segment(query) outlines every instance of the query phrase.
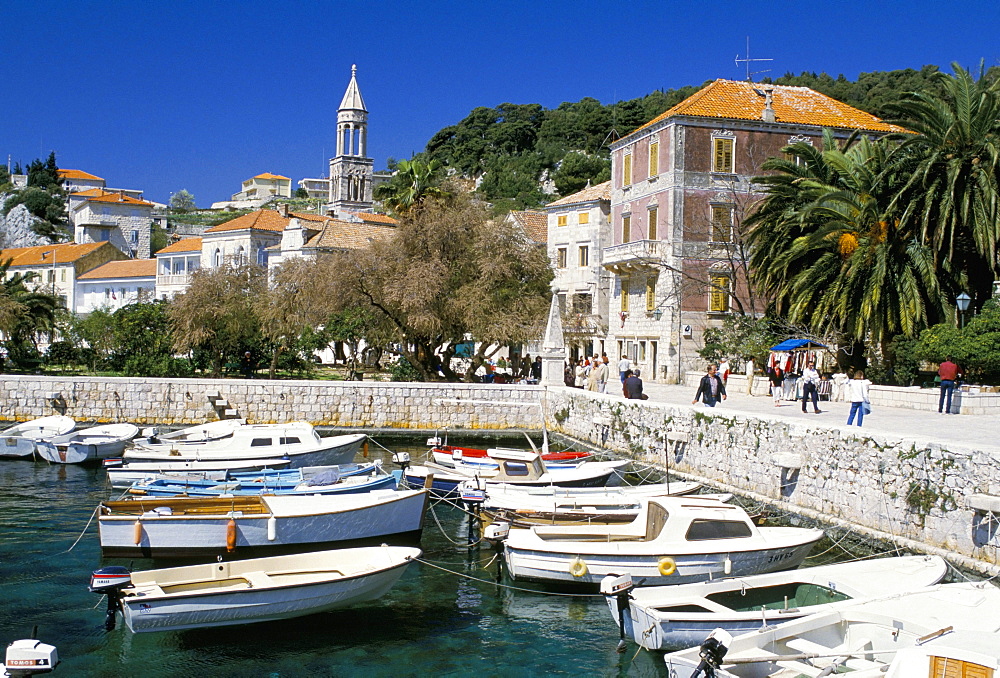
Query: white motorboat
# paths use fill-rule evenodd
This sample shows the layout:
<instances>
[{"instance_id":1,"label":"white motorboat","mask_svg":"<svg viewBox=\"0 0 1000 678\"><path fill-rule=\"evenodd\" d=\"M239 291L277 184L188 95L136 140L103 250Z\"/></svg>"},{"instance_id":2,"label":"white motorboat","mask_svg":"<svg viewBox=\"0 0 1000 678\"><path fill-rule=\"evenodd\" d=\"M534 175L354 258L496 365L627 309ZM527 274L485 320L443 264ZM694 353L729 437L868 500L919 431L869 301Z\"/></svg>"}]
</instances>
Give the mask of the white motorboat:
<instances>
[{"instance_id":1,"label":"white motorboat","mask_svg":"<svg viewBox=\"0 0 1000 678\"><path fill-rule=\"evenodd\" d=\"M240 557L259 555L271 551L342 546L376 540L409 543L419 542L427 494L425 490L374 490L362 494L245 496L212 498L144 497L102 502L98 512L100 543L104 556L137 557L173 557L222 556L235 553Z\"/></svg>"},{"instance_id":2,"label":"white motorboat","mask_svg":"<svg viewBox=\"0 0 1000 678\"><path fill-rule=\"evenodd\" d=\"M172 631L281 620L337 609L380 598L395 584L410 563L422 554L419 548L381 545L373 547L332 550L226 562L221 562L129 573L119 566L103 568L92 575L91 591L109 594L109 626L113 628L113 608L119 608L127 625L133 632Z\"/></svg>"},{"instance_id":3,"label":"white motorboat","mask_svg":"<svg viewBox=\"0 0 1000 678\"><path fill-rule=\"evenodd\" d=\"M134 446L125 452L124 457L129 464L137 461L146 462L207 461L238 460L243 461L280 458L288 458L292 467L345 464L351 462L368 437L363 434L356 434L325 437L320 437L311 424L303 420L279 424L251 424L235 427L230 435L198 443L192 442L164 444L152 446L142 444Z\"/></svg>"},{"instance_id":4,"label":"white motorboat","mask_svg":"<svg viewBox=\"0 0 1000 678\"><path fill-rule=\"evenodd\" d=\"M468 481L474 481L480 489L498 483L540 487L556 485L563 487L598 487L606 485L611 476L631 463L627 460L588 462L572 467L549 467L538 452L499 448L487 450L489 457L499 465L494 468L445 467L432 463L407 467L405 471L407 481L412 485L424 486L428 476L433 476L432 489L438 494L453 495L458 492L459 485Z\"/></svg>"},{"instance_id":5,"label":"white motorboat","mask_svg":"<svg viewBox=\"0 0 1000 678\"><path fill-rule=\"evenodd\" d=\"M128 423L102 425L79 430L47 440L39 440L37 452L39 457L52 463L75 464L98 461L121 455L129 441L139 433L138 426Z\"/></svg>"},{"instance_id":6,"label":"white motorboat","mask_svg":"<svg viewBox=\"0 0 1000 678\"><path fill-rule=\"evenodd\" d=\"M764 628L860 600L916 590L937 584L948 572L947 562L936 556L906 556L884 558L803 568L766 574L679 585L636 588L619 583L615 577L608 577L602 584L602 591L616 591L606 599L613 617L624 635L649 650L678 649L700 644L716 628L722 628L734 635ZM624 616L619 612L626 606Z\"/></svg>"},{"instance_id":7,"label":"white motorboat","mask_svg":"<svg viewBox=\"0 0 1000 678\"><path fill-rule=\"evenodd\" d=\"M20 458L31 457L36 453L37 447L36 443L40 440L47 440L70 433L75 429L76 423L71 417L60 415L54 415L40 418L14 425L0 432L0 458Z\"/></svg>"},{"instance_id":8,"label":"white motorboat","mask_svg":"<svg viewBox=\"0 0 1000 678\"><path fill-rule=\"evenodd\" d=\"M246 419L223 419L195 425L163 433L156 427L143 429L140 436L132 441L133 445L152 449L163 448L169 449L174 446L182 446L186 444L199 444L230 437L235 429L247 424Z\"/></svg>"},{"instance_id":9,"label":"white motorboat","mask_svg":"<svg viewBox=\"0 0 1000 678\"><path fill-rule=\"evenodd\" d=\"M124 489L139 481L159 475L183 475L189 477L212 478L224 479L231 472L257 472L286 469L292 461L288 459L275 458L244 461L234 460L210 461L198 461L130 462L112 466L106 466L108 479L112 488Z\"/></svg>"},{"instance_id":10,"label":"white motorboat","mask_svg":"<svg viewBox=\"0 0 1000 678\"><path fill-rule=\"evenodd\" d=\"M630 574L644 585L680 584L730 576L746 576L798 567L816 542L824 535L822 530L791 527L757 527L742 508L713 499L689 497L642 498L644 509L632 523L613 525L546 526L511 530L504 543L504 554L508 572L514 580L585 584L595 588L606 575Z\"/></svg>"},{"instance_id":11,"label":"white motorboat","mask_svg":"<svg viewBox=\"0 0 1000 678\"><path fill-rule=\"evenodd\" d=\"M856 602L846 606L733 637L720 628L701 645L664 656L669 676L683 678L714 675L718 678L797 678L801 676L847 675L855 678L980 677L994 676L1000 665L1000 589L987 582L942 584L918 591Z\"/></svg>"}]
</instances>

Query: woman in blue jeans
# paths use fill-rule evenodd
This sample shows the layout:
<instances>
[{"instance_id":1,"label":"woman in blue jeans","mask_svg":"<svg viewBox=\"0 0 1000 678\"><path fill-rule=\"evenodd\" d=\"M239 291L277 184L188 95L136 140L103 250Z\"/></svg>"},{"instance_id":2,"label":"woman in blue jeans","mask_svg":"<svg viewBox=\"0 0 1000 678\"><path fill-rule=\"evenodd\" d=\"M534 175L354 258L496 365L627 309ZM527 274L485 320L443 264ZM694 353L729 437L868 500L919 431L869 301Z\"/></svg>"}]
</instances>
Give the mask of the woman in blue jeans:
<instances>
[{"instance_id":1,"label":"woman in blue jeans","mask_svg":"<svg viewBox=\"0 0 1000 678\"><path fill-rule=\"evenodd\" d=\"M864 416L864 404L870 403L868 388L872 382L864 378L863 371L857 370L851 380L846 383L846 392L847 398L851 403L851 408L848 420L846 425L852 425L857 415L857 426L861 427Z\"/></svg>"}]
</instances>

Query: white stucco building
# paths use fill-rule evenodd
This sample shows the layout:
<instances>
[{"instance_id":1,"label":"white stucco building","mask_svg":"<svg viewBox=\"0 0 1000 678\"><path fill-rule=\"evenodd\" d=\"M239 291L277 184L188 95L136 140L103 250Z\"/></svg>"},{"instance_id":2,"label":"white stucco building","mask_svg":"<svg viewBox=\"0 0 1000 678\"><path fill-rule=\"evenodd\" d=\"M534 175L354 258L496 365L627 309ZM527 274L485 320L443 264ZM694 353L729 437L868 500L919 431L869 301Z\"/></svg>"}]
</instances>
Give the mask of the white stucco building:
<instances>
[{"instance_id":1,"label":"white stucco building","mask_svg":"<svg viewBox=\"0 0 1000 678\"><path fill-rule=\"evenodd\" d=\"M109 192L103 189L91 189L70 196L69 215L74 227L74 238L77 243L108 242L127 255L138 258L148 258L150 254L150 244L153 203L129 195L123 191Z\"/></svg>"},{"instance_id":2,"label":"white stucco building","mask_svg":"<svg viewBox=\"0 0 1000 678\"><path fill-rule=\"evenodd\" d=\"M76 301L74 311L78 313L86 314L98 309L104 309L111 312L133 303L151 301L155 296L156 273L156 259L140 259L109 262L80 275L77 279Z\"/></svg>"}]
</instances>

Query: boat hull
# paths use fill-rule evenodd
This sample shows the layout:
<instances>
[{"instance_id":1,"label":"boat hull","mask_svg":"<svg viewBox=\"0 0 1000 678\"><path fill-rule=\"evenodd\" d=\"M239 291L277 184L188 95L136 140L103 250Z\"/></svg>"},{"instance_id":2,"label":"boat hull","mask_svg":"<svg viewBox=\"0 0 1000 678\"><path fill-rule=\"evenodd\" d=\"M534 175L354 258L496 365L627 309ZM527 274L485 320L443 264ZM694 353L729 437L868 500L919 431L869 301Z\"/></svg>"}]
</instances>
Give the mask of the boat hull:
<instances>
[{"instance_id":1,"label":"boat hull","mask_svg":"<svg viewBox=\"0 0 1000 678\"><path fill-rule=\"evenodd\" d=\"M650 586L699 582L715 578L745 576L796 568L801 564L813 546L822 536L822 531L816 531L813 536L791 544L735 551L718 551L689 554L669 553L662 549L639 553L623 551L614 553L615 542L607 543L608 548L588 552L578 544L573 552L546 551L525 547L512 546L509 540L505 545L505 561L508 573L514 580L581 585L594 589L606 575L629 573L636 582L642 580L644 586ZM659 560L664 557L672 557L677 569L670 575L661 574ZM585 571L581 576L578 566L572 574L573 565L578 559L585 564Z\"/></svg>"},{"instance_id":2,"label":"boat hull","mask_svg":"<svg viewBox=\"0 0 1000 678\"><path fill-rule=\"evenodd\" d=\"M287 468L298 468L308 466L321 466L345 464L350 463L361 448L366 439L364 434L320 438L320 447L311 449L300 446L290 446L284 449L277 449L273 447L247 448L225 448L213 449L209 444L202 446L191 444L171 449L152 449L144 447L135 447L127 451L124 456L128 462L205 462L240 461L252 463L256 459L269 459L278 456L288 461Z\"/></svg>"},{"instance_id":3,"label":"boat hull","mask_svg":"<svg viewBox=\"0 0 1000 678\"><path fill-rule=\"evenodd\" d=\"M407 559L402 561L396 560L368 573L300 585L285 585L258 587L251 583L253 574L243 586L234 585L233 590L214 592L193 592L189 595L129 596L122 599L121 605L127 626L135 633L218 627L281 620L329 611L380 598L397 582L411 561ZM280 580L282 576L261 572L268 583ZM418 549L407 549L416 558L420 553Z\"/></svg>"},{"instance_id":4,"label":"boat hull","mask_svg":"<svg viewBox=\"0 0 1000 678\"><path fill-rule=\"evenodd\" d=\"M426 495L424 491L377 491L362 494L319 496L269 496L259 498L270 510L257 514L237 512L232 516L223 508L211 514L181 515L185 501L226 503L225 499L138 498L125 502L110 502L104 506L136 503L140 506L131 514L113 513L99 516L99 531L102 554L109 557L175 558L204 557L244 558L276 553L380 542L395 544L411 544L419 542ZM227 550L227 530L231 516L235 523L234 549ZM156 515L154 509L160 506L181 507L169 515ZM136 522L142 527L137 535Z\"/></svg>"}]
</instances>

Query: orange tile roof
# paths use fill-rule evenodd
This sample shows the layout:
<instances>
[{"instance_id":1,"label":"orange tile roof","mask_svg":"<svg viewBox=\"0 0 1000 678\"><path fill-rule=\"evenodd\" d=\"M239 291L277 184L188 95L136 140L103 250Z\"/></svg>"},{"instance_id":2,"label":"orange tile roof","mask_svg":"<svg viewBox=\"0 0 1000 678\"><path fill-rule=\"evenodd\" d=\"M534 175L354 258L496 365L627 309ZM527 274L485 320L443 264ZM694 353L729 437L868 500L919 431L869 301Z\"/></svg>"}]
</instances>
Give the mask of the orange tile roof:
<instances>
[{"instance_id":1,"label":"orange tile roof","mask_svg":"<svg viewBox=\"0 0 1000 678\"><path fill-rule=\"evenodd\" d=\"M100 242L96 243L69 243L42 245L23 248L0 249L0 261L12 260L12 267L28 266L55 265L72 263L86 255L105 245L112 247L109 243Z\"/></svg>"},{"instance_id":2,"label":"orange tile roof","mask_svg":"<svg viewBox=\"0 0 1000 678\"><path fill-rule=\"evenodd\" d=\"M131 260L111 261L81 275L76 279L81 280L94 279L156 277L156 259L142 259L140 260Z\"/></svg>"},{"instance_id":3,"label":"orange tile roof","mask_svg":"<svg viewBox=\"0 0 1000 678\"><path fill-rule=\"evenodd\" d=\"M147 201L135 198L125 194L116 192L104 192L103 194L87 198L88 202L124 204L134 205L153 206L152 202Z\"/></svg>"},{"instance_id":4,"label":"orange tile roof","mask_svg":"<svg viewBox=\"0 0 1000 678\"><path fill-rule=\"evenodd\" d=\"M397 225L399 221L394 218L387 215L370 212L348 212L346 213L358 218L367 223L391 225Z\"/></svg>"},{"instance_id":5,"label":"orange tile roof","mask_svg":"<svg viewBox=\"0 0 1000 678\"><path fill-rule=\"evenodd\" d=\"M276 210L257 210L205 230L203 233L207 234L247 229L280 232L284 231L291 219L281 216Z\"/></svg>"},{"instance_id":6,"label":"orange tile roof","mask_svg":"<svg viewBox=\"0 0 1000 678\"><path fill-rule=\"evenodd\" d=\"M610 201L611 197L611 182L607 181L587 188L548 204L546 207L560 206L595 201Z\"/></svg>"},{"instance_id":7,"label":"orange tile roof","mask_svg":"<svg viewBox=\"0 0 1000 678\"><path fill-rule=\"evenodd\" d=\"M62 179L80 179L104 181L104 179L80 170L70 169L57 169L57 175Z\"/></svg>"},{"instance_id":8,"label":"orange tile roof","mask_svg":"<svg viewBox=\"0 0 1000 678\"><path fill-rule=\"evenodd\" d=\"M102 196L111 193L105 189L101 188L92 188L86 190L74 192L70 194L71 196L86 197Z\"/></svg>"},{"instance_id":9,"label":"orange tile roof","mask_svg":"<svg viewBox=\"0 0 1000 678\"><path fill-rule=\"evenodd\" d=\"M166 247L155 252L156 255L168 253L173 253L201 251L202 247L202 237L188 237L180 240Z\"/></svg>"},{"instance_id":10,"label":"orange tile roof","mask_svg":"<svg viewBox=\"0 0 1000 678\"><path fill-rule=\"evenodd\" d=\"M756 91L773 90L773 107L776 122L791 124L828 127L852 130L856 129L883 132L908 131L901 127L883 122L880 118L860 110L806 87L775 85L718 79L639 128L625 138L643 129L668 118L676 116L685 116L760 121L765 107L765 97Z\"/></svg>"},{"instance_id":11,"label":"orange tile roof","mask_svg":"<svg viewBox=\"0 0 1000 678\"><path fill-rule=\"evenodd\" d=\"M547 242L547 216L544 212L532 211L511 211L511 215L515 222L519 224L524 230L527 236L533 241L537 243L543 243Z\"/></svg>"},{"instance_id":12,"label":"orange tile roof","mask_svg":"<svg viewBox=\"0 0 1000 678\"><path fill-rule=\"evenodd\" d=\"M322 223L327 221L332 218L326 215L321 215L313 213L298 213L290 212L290 216L305 221Z\"/></svg>"},{"instance_id":13,"label":"orange tile roof","mask_svg":"<svg viewBox=\"0 0 1000 678\"><path fill-rule=\"evenodd\" d=\"M257 179L278 180L286 180L290 181L290 178L270 173L264 173L257 175L253 178Z\"/></svg>"},{"instance_id":14,"label":"orange tile roof","mask_svg":"<svg viewBox=\"0 0 1000 678\"><path fill-rule=\"evenodd\" d=\"M362 249L368 247L372 242L387 239L397 232L395 227L363 223L348 222L332 218L324 227L322 231L311 239L305 244L304 249L323 249L327 250L336 249Z\"/></svg>"}]
</instances>

